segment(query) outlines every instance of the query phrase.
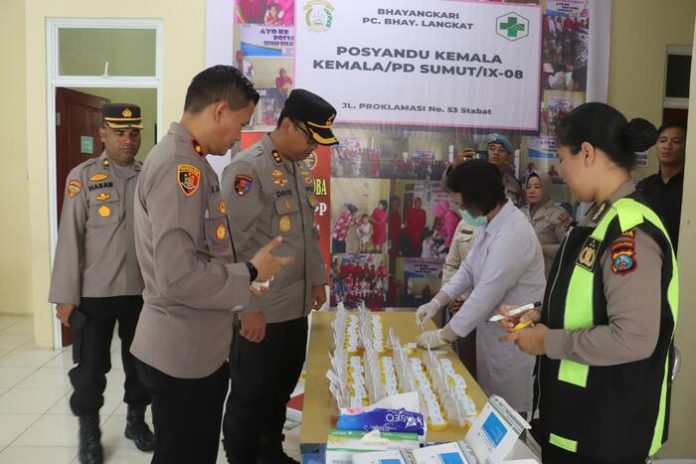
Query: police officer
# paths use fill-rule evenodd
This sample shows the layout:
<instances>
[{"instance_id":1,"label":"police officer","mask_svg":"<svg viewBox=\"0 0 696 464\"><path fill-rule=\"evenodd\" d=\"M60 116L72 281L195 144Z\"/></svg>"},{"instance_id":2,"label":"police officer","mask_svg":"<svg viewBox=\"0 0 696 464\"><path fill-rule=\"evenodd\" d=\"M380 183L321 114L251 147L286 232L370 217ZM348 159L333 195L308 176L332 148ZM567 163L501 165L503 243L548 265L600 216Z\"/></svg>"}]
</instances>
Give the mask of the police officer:
<instances>
[{"instance_id":1,"label":"police officer","mask_svg":"<svg viewBox=\"0 0 696 464\"><path fill-rule=\"evenodd\" d=\"M249 303L251 282L257 279L268 279L291 260L269 254L281 242L277 239L243 262L237 262L216 174L206 159L206 154L223 155L239 138L242 127L248 124L259 96L247 79L232 67L219 65L205 70L195 76L187 91L184 113L180 123L172 123L168 132L150 153L144 165L135 194L135 242L145 284L143 309L131 349L138 360L138 373L152 395L154 424L157 440L152 464L211 464L216 463L223 403L228 387L227 361L232 334L233 311Z\"/></svg>"},{"instance_id":2,"label":"police officer","mask_svg":"<svg viewBox=\"0 0 696 464\"><path fill-rule=\"evenodd\" d=\"M557 130L557 144L563 175L575 199L596 203L586 218L569 232L554 263L544 299L543 311L527 313L524 318L541 324L509 333L507 340L515 342L524 352L540 356L537 365L537 400L539 408L543 464L610 463L641 464L658 451L667 438L671 382L669 368L678 313L679 287L677 264L667 230L657 214L649 208L641 194L635 191L629 172L636 160L636 152L647 150L656 140L656 129L648 122L639 118L629 121L613 107L600 103L588 103L579 106L562 119Z\"/></svg>"},{"instance_id":3,"label":"police officer","mask_svg":"<svg viewBox=\"0 0 696 464\"><path fill-rule=\"evenodd\" d=\"M240 464L260 462L278 464L296 462L284 454L282 447L286 405L297 382L304 362L307 336L307 314L312 309L318 309L325 301L326 272L319 246L319 233L312 220L317 201L314 192L314 179L305 160L318 145L331 145L339 143L330 129L337 111L321 97L302 89L296 89L289 96L281 113L276 129L258 143L237 155L223 173L222 182L223 196L228 205L228 216L240 259L247 259L269 238L279 234L283 236L282 252L297 259L294 266L281 271L271 283L268 294L252 302L242 312L230 356L232 382L223 424L224 444L229 462Z\"/></svg>"},{"instance_id":4,"label":"police officer","mask_svg":"<svg viewBox=\"0 0 696 464\"><path fill-rule=\"evenodd\" d=\"M129 351L142 305L143 280L137 262L133 233L133 194L142 164L135 160L141 141L142 120L140 107L130 104L106 104L102 112L102 127L98 130L105 149L100 156L83 162L73 169L68 175L50 290L49 300L57 305L57 316L63 324L74 330L73 360L77 365L68 373L74 390L70 400L71 409L79 419L79 457L81 463L103 463L103 451L100 443L99 410L104 403L103 393L106 386L106 373L111 369L110 350L114 327L117 321L125 380L124 400L128 405L126 437L133 440L140 451L153 451L155 438L144 421L144 413L150 398L145 387L138 381L133 358Z\"/></svg>"},{"instance_id":5,"label":"police officer","mask_svg":"<svg viewBox=\"0 0 696 464\"><path fill-rule=\"evenodd\" d=\"M514 205L519 207L522 202L522 189L519 180L514 176L512 168L512 158L514 150L508 138L501 134L497 133L489 134L487 147L488 153L488 161L495 165L500 171L503 177L503 183L505 190L506 197L512 201Z\"/></svg>"},{"instance_id":6,"label":"police officer","mask_svg":"<svg viewBox=\"0 0 696 464\"><path fill-rule=\"evenodd\" d=\"M553 261L559 249L561 243L570 225L570 216L567 211L553 202L550 197L550 191L552 180L548 175L534 171L528 175L526 182L526 192L527 204L520 208L522 212L530 221L540 242L544 256L546 277L548 275Z\"/></svg>"}]
</instances>

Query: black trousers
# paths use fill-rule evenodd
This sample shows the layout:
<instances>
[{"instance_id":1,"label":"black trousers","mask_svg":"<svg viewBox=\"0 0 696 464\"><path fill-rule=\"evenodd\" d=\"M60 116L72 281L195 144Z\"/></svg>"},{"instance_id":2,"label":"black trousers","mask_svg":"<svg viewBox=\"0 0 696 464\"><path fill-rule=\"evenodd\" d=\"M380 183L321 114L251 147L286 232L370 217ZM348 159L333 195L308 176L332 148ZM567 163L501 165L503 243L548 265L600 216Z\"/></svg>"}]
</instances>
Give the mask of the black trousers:
<instances>
[{"instance_id":1,"label":"black trousers","mask_svg":"<svg viewBox=\"0 0 696 464\"><path fill-rule=\"evenodd\" d=\"M547 444L542 447L542 463L545 464L645 464L645 458L620 462L600 460L583 456L566 451L552 444Z\"/></svg>"},{"instance_id":2,"label":"black trousers","mask_svg":"<svg viewBox=\"0 0 696 464\"><path fill-rule=\"evenodd\" d=\"M152 412L156 444L151 464L213 464L217 461L223 407L229 381L229 369L227 361L211 375L200 379L185 379L172 377L147 364L137 360L137 367L140 377L149 390L152 398Z\"/></svg>"},{"instance_id":3,"label":"black trousers","mask_svg":"<svg viewBox=\"0 0 696 464\"><path fill-rule=\"evenodd\" d=\"M239 464L256 463L262 435L270 448L282 449L283 429L286 418L286 406L299 378L305 358L307 335L307 317L284 322L267 324L265 339L259 343L249 342L236 331L232 345L230 363L231 386L224 417L223 426L224 445L229 463Z\"/></svg>"},{"instance_id":4,"label":"black trousers","mask_svg":"<svg viewBox=\"0 0 696 464\"><path fill-rule=\"evenodd\" d=\"M104 403L103 393L106 386L106 374L111 370L111 343L115 325L118 320L118 333L121 340L121 356L125 377L123 401L132 406L145 406L151 402L148 392L139 380L135 370L134 358L129 351L143 302L141 296L119 296L103 298L82 298L79 308L87 317L87 321L81 329L75 331L75 338L73 346L73 360L78 365L69 371L69 377L74 390L69 402L73 413L78 416L97 414Z\"/></svg>"}]
</instances>

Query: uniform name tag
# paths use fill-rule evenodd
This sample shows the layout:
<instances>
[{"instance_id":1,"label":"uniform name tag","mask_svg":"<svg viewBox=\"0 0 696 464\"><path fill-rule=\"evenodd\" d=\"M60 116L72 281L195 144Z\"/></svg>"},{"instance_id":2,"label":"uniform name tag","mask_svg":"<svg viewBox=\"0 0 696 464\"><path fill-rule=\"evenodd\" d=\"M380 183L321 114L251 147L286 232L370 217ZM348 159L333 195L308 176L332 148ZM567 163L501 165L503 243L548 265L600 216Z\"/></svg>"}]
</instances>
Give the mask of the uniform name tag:
<instances>
[{"instance_id":1,"label":"uniform name tag","mask_svg":"<svg viewBox=\"0 0 696 464\"><path fill-rule=\"evenodd\" d=\"M103 182L92 184L88 186L89 191L92 191L100 189L109 188L113 187L113 182L111 181L107 181L109 182Z\"/></svg>"}]
</instances>

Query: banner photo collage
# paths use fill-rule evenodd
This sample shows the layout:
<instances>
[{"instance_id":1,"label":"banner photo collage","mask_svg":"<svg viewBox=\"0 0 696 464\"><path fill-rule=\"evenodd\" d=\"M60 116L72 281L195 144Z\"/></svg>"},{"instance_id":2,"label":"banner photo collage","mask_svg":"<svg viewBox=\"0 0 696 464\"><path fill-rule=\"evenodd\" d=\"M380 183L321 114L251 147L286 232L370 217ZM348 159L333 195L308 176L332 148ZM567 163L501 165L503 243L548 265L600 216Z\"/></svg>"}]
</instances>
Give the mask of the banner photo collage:
<instances>
[{"instance_id":1,"label":"banner photo collage","mask_svg":"<svg viewBox=\"0 0 696 464\"><path fill-rule=\"evenodd\" d=\"M554 200L570 200L558 170L553 135L559 118L586 100L590 0L504 1L384 0L357 2L349 0L235 0L231 63L249 77L262 96L252 122L252 130L243 134L242 149L249 146L274 127L285 100L293 88L305 88L322 96L335 106L338 112L333 129L341 143L331 148L320 147L308 162L314 176L319 206L314 214L321 233L324 256L331 275L331 306L342 300L350 308L363 301L372 309L414 307L428 301L440 288L441 269L461 217L442 184L443 173L458 151L470 147L484 160L490 133L503 133L516 148L514 172L523 187L529 170L545 171L554 178Z\"/></svg>"}]
</instances>

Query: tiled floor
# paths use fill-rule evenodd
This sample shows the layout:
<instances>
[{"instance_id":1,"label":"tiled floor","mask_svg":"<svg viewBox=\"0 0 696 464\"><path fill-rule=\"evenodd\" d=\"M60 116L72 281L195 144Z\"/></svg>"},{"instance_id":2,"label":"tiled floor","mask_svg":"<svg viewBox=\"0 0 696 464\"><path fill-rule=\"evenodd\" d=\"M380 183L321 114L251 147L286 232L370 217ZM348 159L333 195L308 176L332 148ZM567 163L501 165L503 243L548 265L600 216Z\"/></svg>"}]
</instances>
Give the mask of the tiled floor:
<instances>
[{"instance_id":1,"label":"tiled floor","mask_svg":"<svg viewBox=\"0 0 696 464\"><path fill-rule=\"evenodd\" d=\"M68 401L72 390L68 377L68 370L72 367L71 350L55 351L38 348L33 344L31 317L0 315L0 464L68 464L77 463L78 431L78 421L71 413ZM150 462L151 455L138 451L130 440L124 437L126 407L122 400L122 387L124 375L120 358L120 342L115 335L112 347L112 369L107 376L107 389L105 393L105 403L100 412L102 439L107 463L137 464ZM288 454L299 460L299 426L286 431L285 449ZM218 463L226 463L222 450L218 457ZM151 424L149 407L146 420Z\"/></svg>"}]
</instances>

